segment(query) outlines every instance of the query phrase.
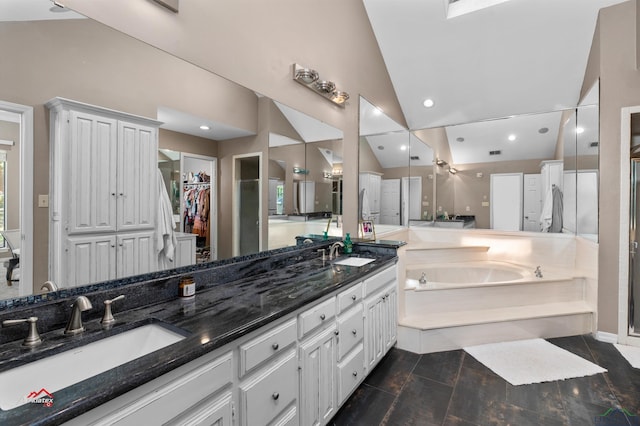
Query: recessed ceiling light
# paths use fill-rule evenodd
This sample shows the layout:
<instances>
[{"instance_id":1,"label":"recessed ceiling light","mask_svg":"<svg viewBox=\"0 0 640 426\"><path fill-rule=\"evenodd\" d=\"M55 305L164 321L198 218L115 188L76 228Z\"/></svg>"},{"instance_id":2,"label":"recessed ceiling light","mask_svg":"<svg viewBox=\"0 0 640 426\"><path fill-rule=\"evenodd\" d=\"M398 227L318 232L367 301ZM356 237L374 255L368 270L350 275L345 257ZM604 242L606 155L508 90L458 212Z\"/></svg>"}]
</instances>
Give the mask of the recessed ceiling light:
<instances>
[{"instance_id":1,"label":"recessed ceiling light","mask_svg":"<svg viewBox=\"0 0 640 426\"><path fill-rule=\"evenodd\" d=\"M512 134L508 136L508 140L511 141L515 141L516 139L516 135Z\"/></svg>"},{"instance_id":2,"label":"recessed ceiling light","mask_svg":"<svg viewBox=\"0 0 640 426\"><path fill-rule=\"evenodd\" d=\"M546 127L543 127L538 130L538 131L540 134L544 134L548 132L550 130Z\"/></svg>"},{"instance_id":3,"label":"recessed ceiling light","mask_svg":"<svg viewBox=\"0 0 640 426\"><path fill-rule=\"evenodd\" d=\"M431 99L426 99L423 103L423 104L426 108L430 108L434 106L434 101Z\"/></svg>"},{"instance_id":4,"label":"recessed ceiling light","mask_svg":"<svg viewBox=\"0 0 640 426\"><path fill-rule=\"evenodd\" d=\"M210 127L206 125L201 125L200 128L202 130L210 130Z\"/></svg>"},{"instance_id":5,"label":"recessed ceiling light","mask_svg":"<svg viewBox=\"0 0 640 426\"><path fill-rule=\"evenodd\" d=\"M577 127L576 129L576 133L579 134L583 133L585 130L585 129L581 127Z\"/></svg>"},{"instance_id":6,"label":"recessed ceiling light","mask_svg":"<svg viewBox=\"0 0 640 426\"><path fill-rule=\"evenodd\" d=\"M463 137L459 137L455 140L458 142L464 142L465 139Z\"/></svg>"},{"instance_id":7,"label":"recessed ceiling light","mask_svg":"<svg viewBox=\"0 0 640 426\"><path fill-rule=\"evenodd\" d=\"M407 146L405 145L401 145L400 148L403 152L404 151L407 149Z\"/></svg>"}]
</instances>

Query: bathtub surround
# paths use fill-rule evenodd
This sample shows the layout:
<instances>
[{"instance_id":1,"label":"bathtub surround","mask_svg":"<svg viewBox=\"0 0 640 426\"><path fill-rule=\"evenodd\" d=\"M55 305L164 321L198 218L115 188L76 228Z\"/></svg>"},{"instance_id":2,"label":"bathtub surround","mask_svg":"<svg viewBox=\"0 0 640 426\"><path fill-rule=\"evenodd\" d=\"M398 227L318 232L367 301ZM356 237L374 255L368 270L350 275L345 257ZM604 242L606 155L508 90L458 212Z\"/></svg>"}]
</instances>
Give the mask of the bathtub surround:
<instances>
[{"instance_id":1,"label":"bathtub surround","mask_svg":"<svg viewBox=\"0 0 640 426\"><path fill-rule=\"evenodd\" d=\"M512 385L516 386L535 383L540 383L594 375L607 372L607 370L570 352L541 339L529 339L516 341L465 347L465 351L504 379Z\"/></svg>"},{"instance_id":2,"label":"bathtub surround","mask_svg":"<svg viewBox=\"0 0 640 426\"><path fill-rule=\"evenodd\" d=\"M399 314L398 347L418 353L438 352L476 345L533 338L546 338L595 333L597 296L597 262L598 244L572 235L532 233L517 233L488 230L455 231L433 228L410 229L406 232L408 244L400 249L399 279L404 287L399 290ZM479 265L490 268L502 267L506 264L522 275L521 279L492 282L477 281L470 283L429 283L423 288L415 288L414 281L433 266L448 267L450 273L473 275L466 267ZM533 274L537 266L541 267L544 276L540 279Z\"/></svg>"}]
</instances>

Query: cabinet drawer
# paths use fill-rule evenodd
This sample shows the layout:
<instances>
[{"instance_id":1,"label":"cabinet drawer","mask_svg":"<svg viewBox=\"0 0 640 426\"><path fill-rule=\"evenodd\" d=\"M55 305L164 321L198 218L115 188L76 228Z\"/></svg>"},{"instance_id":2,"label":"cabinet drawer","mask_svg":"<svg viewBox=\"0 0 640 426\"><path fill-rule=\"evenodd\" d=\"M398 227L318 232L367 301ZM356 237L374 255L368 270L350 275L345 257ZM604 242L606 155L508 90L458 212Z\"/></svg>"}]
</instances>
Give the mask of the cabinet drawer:
<instances>
[{"instance_id":1,"label":"cabinet drawer","mask_svg":"<svg viewBox=\"0 0 640 426\"><path fill-rule=\"evenodd\" d=\"M301 338L311 331L323 325L330 324L334 319L336 311L336 298L332 298L311 308L305 312L299 315L299 337Z\"/></svg>"},{"instance_id":2,"label":"cabinet drawer","mask_svg":"<svg viewBox=\"0 0 640 426\"><path fill-rule=\"evenodd\" d=\"M389 283L397 280L397 268L395 265L381 272L374 276L369 278L364 281L364 285L365 297L369 296L377 291Z\"/></svg>"},{"instance_id":3,"label":"cabinet drawer","mask_svg":"<svg viewBox=\"0 0 640 426\"><path fill-rule=\"evenodd\" d=\"M242 422L244 426L269 425L274 419L297 399L298 391L298 363L295 350L291 350L283 359L269 368L264 369L240 386Z\"/></svg>"},{"instance_id":4,"label":"cabinet drawer","mask_svg":"<svg viewBox=\"0 0 640 426\"><path fill-rule=\"evenodd\" d=\"M362 340L364 332L364 325L363 310L362 303L347 314L339 317L337 321L338 325L338 359L341 359Z\"/></svg>"},{"instance_id":5,"label":"cabinet drawer","mask_svg":"<svg viewBox=\"0 0 640 426\"><path fill-rule=\"evenodd\" d=\"M240 376L244 376L246 373L273 356L282 352L291 345L296 342L296 330L297 322L295 318L277 327L242 345L239 350L240 358Z\"/></svg>"},{"instance_id":6,"label":"cabinet drawer","mask_svg":"<svg viewBox=\"0 0 640 426\"><path fill-rule=\"evenodd\" d=\"M345 400L364 378L364 347L360 344L357 349L347 358L343 362L338 364L339 389L338 390L338 405L341 405Z\"/></svg>"},{"instance_id":7,"label":"cabinet drawer","mask_svg":"<svg viewBox=\"0 0 640 426\"><path fill-rule=\"evenodd\" d=\"M274 420L273 426L298 426L299 424L298 411L296 406L294 406L279 418L275 422Z\"/></svg>"},{"instance_id":8,"label":"cabinet drawer","mask_svg":"<svg viewBox=\"0 0 640 426\"><path fill-rule=\"evenodd\" d=\"M232 353L223 356L187 372L183 376L164 384L158 386L154 389L103 417L95 424L122 425L163 424L176 416L176 413L182 413L191 408L195 402L215 393L232 383Z\"/></svg>"},{"instance_id":9,"label":"cabinet drawer","mask_svg":"<svg viewBox=\"0 0 640 426\"><path fill-rule=\"evenodd\" d=\"M358 303L362 300L362 283L358 283L352 287L340 293L337 297L338 313L341 313L350 307Z\"/></svg>"}]
</instances>

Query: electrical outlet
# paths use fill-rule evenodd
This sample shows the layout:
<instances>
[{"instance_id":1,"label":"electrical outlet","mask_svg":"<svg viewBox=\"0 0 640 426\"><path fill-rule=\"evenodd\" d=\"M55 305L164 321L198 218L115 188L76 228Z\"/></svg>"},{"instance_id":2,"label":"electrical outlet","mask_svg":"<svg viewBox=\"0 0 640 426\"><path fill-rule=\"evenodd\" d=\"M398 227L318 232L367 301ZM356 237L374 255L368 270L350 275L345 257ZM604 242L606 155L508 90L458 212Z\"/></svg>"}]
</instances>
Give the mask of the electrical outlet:
<instances>
[{"instance_id":1,"label":"electrical outlet","mask_svg":"<svg viewBox=\"0 0 640 426\"><path fill-rule=\"evenodd\" d=\"M49 198L47 194L39 194L38 199L38 207L41 208L48 208L49 206Z\"/></svg>"},{"instance_id":2,"label":"electrical outlet","mask_svg":"<svg viewBox=\"0 0 640 426\"><path fill-rule=\"evenodd\" d=\"M487 207L489 206L489 202L485 201L482 202L482 207Z\"/></svg>"}]
</instances>

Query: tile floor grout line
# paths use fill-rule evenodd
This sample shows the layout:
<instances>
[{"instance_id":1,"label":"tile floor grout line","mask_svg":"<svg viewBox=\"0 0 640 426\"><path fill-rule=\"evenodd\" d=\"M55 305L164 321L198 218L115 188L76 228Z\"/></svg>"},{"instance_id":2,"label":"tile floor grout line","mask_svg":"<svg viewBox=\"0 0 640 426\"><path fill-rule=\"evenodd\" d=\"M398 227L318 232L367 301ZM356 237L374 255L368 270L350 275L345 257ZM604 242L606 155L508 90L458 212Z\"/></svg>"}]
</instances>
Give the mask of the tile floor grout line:
<instances>
[{"instance_id":1,"label":"tile floor grout line","mask_svg":"<svg viewBox=\"0 0 640 426\"><path fill-rule=\"evenodd\" d=\"M395 407L400 396L405 386L420 360L421 360L423 355L419 354L420 355L414 365L411 369L400 389L398 393L395 397L393 401L388 409L379 425L380 426L386 425L389 419L391 413Z\"/></svg>"},{"instance_id":2,"label":"tile floor grout line","mask_svg":"<svg viewBox=\"0 0 640 426\"><path fill-rule=\"evenodd\" d=\"M453 384L451 393L445 414L442 422L442 426L444 426L448 417L449 413L456 390L458 383L459 378L461 373L465 358L467 355L463 349L462 354L455 379Z\"/></svg>"}]
</instances>

